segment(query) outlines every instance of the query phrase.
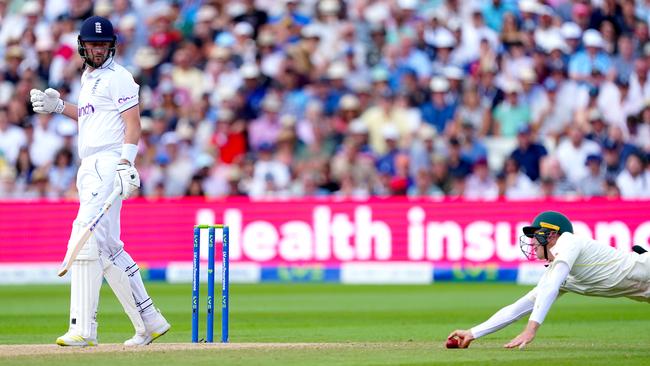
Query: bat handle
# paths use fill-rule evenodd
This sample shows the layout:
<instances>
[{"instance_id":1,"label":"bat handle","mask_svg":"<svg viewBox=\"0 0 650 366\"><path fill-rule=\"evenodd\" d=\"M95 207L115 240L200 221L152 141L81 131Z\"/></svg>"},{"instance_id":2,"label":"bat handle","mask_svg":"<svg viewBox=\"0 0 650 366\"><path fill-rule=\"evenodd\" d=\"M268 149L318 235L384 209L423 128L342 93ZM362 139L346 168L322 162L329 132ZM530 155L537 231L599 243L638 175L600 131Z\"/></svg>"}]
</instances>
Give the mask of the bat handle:
<instances>
[{"instance_id":1,"label":"bat handle","mask_svg":"<svg viewBox=\"0 0 650 366\"><path fill-rule=\"evenodd\" d=\"M105 202L104 206L104 210L108 210L116 200L119 197L120 193L121 193L119 188L115 188L111 193Z\"/></svg>"}]
</instances>

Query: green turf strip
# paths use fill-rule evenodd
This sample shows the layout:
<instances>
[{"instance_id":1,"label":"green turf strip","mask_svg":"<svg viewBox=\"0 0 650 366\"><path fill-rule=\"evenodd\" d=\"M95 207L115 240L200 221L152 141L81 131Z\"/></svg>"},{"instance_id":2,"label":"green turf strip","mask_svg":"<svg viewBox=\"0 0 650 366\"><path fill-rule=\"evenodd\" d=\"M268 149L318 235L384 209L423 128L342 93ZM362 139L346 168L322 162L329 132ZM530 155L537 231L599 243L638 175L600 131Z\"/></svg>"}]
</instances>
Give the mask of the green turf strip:
<instances>
[{"instance_id":1,"label":"green turf strip","mask_svg":"<svg viewBox=\"0 0 650 366\"><path fill-rule=\"evenodd\" d=\"M595 365L646 364L650 358L650 306L625 299L600 299L569 294L557 300L534 342L524 350L505 350L500 347L521 331L526 321L522 320L499 332L476 341L469 350L447 350L442 347L447 334L455 328L466 328L486 319L495 311L526 293L530 287L502 284L447 284L421 286L269 285L233 285L231 289L231 343L277 342L282 343L322 342L339 344L329 347L215 349L195 349L184 351L129 352L38 355L8 357L0 353L0 365L25 365L34 364L63 365L80 364L93 365L137 364L184 365L188 364L297 365L378 365L401 364L417 365L440 364L476 365L483 364L515 365ZM64 286L0 286L0 344L52 344L67 328L69 289ZM190 338L191 286L148 283L148 290L173 327L160 341L174 343L187 342ZM132 327L110 289L105 284L100 302L99 323L99 343L121 343L132 335ZM201 338L204 334L205 290L201 299ZM215 339L219 339L220 319L218 310L215 322Z\"/></svg>"}]
</instances>

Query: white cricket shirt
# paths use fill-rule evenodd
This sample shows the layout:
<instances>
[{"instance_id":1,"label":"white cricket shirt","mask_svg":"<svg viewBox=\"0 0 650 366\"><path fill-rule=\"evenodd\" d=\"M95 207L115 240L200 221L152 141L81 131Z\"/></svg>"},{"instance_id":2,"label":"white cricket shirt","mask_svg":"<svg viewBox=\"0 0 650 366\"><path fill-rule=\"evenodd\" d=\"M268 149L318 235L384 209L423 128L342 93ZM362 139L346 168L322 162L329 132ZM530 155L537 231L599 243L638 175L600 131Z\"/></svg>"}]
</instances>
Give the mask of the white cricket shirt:
<instances>
[{"instance_id":1,"label":"white cricket shirt","mask_svg":"<svg viewBox=\"0 0 650 366\"><path fill-rule=\"evenodd\" d=\"M110 58L102 67L91 72L87 70L81 76L81 87L78 102L78 121L79 131L78 146L79 156L83 159L96 153L104 151L114 151L119 154L124 141L125 131L125 125L120 113L136 106L139 102L139 85L135 82L131 73Z\"/></svg>"},{"instance_id":2,"label":"white cricket shirt","mask_svg":"<svg viewBox=\"0 0 650 366\"><path fill-rule=\"evenodd\" d=\"M586 295L610 297L623 296L636 292L638 289L630 287L627 279L640 256L633 252L624 252L607 245L597 242L591 238L578 236L570 233L563 233L558 239L557 244L550 249L555 258L554 262L564 262L569 266L570 271L566 281L562 284L561 289Z\"/></svg>"}]
</instances>

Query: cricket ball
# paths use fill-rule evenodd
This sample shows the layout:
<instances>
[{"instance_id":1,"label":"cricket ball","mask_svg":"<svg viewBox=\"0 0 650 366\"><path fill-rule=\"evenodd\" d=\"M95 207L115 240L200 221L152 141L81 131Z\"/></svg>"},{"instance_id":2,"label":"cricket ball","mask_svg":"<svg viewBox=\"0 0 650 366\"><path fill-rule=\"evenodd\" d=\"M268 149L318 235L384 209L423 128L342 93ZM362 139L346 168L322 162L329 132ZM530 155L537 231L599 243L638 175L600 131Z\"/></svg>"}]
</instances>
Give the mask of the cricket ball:
<instances>
[{"instance_id":1,"label":"cricket ball","mask_svg":"<svg viewBox=\"0 0 650 366\"><path fill-rule=\"evenodd\" d=\"M454 348L458 348L459 346L459 344L458 339L454 338L448 338L445 345L448 349Z\"/></svg>"}]
</instances>

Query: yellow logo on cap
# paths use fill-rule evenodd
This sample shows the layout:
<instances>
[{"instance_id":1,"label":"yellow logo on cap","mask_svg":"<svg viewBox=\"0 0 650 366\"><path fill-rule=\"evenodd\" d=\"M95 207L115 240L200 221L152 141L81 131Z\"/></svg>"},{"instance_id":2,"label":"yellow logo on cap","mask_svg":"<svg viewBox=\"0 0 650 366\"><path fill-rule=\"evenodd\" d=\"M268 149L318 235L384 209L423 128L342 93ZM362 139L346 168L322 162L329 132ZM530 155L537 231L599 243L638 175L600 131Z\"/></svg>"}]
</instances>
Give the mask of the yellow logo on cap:
<instances>
[{"instance_id":1,"label":"yellow logo on cap","mask_svg":"<svg viewBox=\"0 0 650 366\"><path fill-rule=\"evenodd\" d=\"M556 225L544 222L540 222L540 226L544 228L547 228L558 231L560 230L560 227Z\"/></svg>"}]
</instances>

